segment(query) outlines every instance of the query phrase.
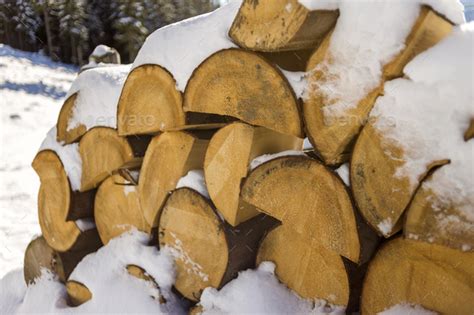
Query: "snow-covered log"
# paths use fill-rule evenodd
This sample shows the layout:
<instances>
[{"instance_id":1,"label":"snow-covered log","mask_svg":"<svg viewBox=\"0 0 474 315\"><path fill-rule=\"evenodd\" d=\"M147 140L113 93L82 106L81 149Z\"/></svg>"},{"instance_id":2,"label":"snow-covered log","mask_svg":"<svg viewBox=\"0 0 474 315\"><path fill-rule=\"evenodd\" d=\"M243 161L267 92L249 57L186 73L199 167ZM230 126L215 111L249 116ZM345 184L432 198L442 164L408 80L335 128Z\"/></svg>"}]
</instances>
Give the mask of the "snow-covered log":
<instances>
[{"instance_id":1,"label":"snow-covered log","mask_svg":"<svg viewBox=\"0 0 474 315\"><path fill-rule=\"evenodd\" d=\"M196 68L187 85L184 95L184 111L191 112L208 113L234 117L250 124L264 127L281 133L288 134L303 138L304 133L297 100L292 88L280 70L261 56L255 53L238 49L226 49L215 53L209 57Z\"/></svg>"},{"instance_id":2,"label":"snow-covered log","mask_svg":"<svg viewBox=\"0 0 474 315\"><path fill-rule=\"evenodd\" d=\"M377 97L383 92L384 81L401 76L404 66L414 57L437 43L451 32L453 24L428 7L418 8L421 6L414 1L408 6L401 2L394 8L391 3L366 4L360 7L363 17L357 15L358 9L345 2L341 10L341 15L333 32L329 33L310 59L307 66L308 84L303 107L304 118L308 137L321 158L328 164L338 164L348 161L354 139L366 121ZM388 25L394 28L388 37L384 28ZM397 12L411 16L409 20L401 19ZM418 12L418 18L411 17ZM366 37L369 32L371 36Z\"/></svg>"},{"instance_id":3,"label":"snow-covered log","mask_svg":"<svg viewBox=\"0 0 474 315\"><path fill-rule=\"evenodd\" d=\"M204 171L206 183L210 197L213 202L228 223L235 226L259 214L259 212L252 206L242 201L240 197L241 182L247 175L249 171L250 165L254 158L266 154L276 153L287 150L302 150L302 139L289 135L281 134L262 127L254 127L244 123L236 122L221 129L213 135L209 143L204 163Z\"/></svg>"},{"instance_id":4,"label":"snow-covered log","mask_svg":"<svg viewBox=\"0 0 474 315\"><path fill-rule=\"evenodd\" d=\"M169 192L175 189L180 178L187 174L190 170L203 168L203 162L208 143L208 139L199 139L198 137L186 132L178 131L174 132L166 132L154 137L151 142L145 155L141 169L138 188L139 200L146 220L151 227L156 227L161 208Z\"/></svg>"},{"instance_id":5,"label":"snow-covered log","mask_svg":"<svg viewBox=\"0 0 474 315\"><path fill-rule=\"evenodd\" d=\"M175 258L177 273L175 287L185 297L193 301L198 301L203 290L208 287L220 288L235 277L239 271L255 266L255 259L258 246L264 234L278 222L266 215L260 215L233 228L225 222L209 200L195 190L187 187L182 187L173 191L164 205L159 222L159 240L160 248L169 248Z\"/></svg>"},{"instance_id":6,"label":"snow-covered log","mask_svg":"<svg viewBox=\"0 0 474 315\"><path fill-rule=\"evenodd\" d=\"M317 10L311 11L301 4L296 0L262 0L258 1L246 0L242 4L229 32L230 37L241 47L251 50L260 51L285 51L289 50L314 49L330 29L335 25L338 15L338 10Z\"/></svg>"}]
</instances>

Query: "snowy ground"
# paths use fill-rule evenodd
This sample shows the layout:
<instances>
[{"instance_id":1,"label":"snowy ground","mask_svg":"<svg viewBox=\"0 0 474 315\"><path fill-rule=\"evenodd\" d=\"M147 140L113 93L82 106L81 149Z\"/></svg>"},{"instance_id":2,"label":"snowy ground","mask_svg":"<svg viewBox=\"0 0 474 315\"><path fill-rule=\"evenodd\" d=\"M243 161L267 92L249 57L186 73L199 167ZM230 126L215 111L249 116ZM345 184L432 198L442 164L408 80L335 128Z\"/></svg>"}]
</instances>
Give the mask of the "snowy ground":
<instances>
[{"instance_id":1,"label":"snowy ground","mask_svg":"<svg viewBox=\"0 0 474 315\"><path fill-rule=\"evenodd\" d=\"M69 88L76 74L77 69L71 66L53 62L40 54L22 52L0 44L0 175L0 278L10 270L22 267L24 250L33 236L40 233L37 215L37 194L39 186L39 180L30 165L47 131L55 124L64 96Z\"/></svg>"}]
</instances>

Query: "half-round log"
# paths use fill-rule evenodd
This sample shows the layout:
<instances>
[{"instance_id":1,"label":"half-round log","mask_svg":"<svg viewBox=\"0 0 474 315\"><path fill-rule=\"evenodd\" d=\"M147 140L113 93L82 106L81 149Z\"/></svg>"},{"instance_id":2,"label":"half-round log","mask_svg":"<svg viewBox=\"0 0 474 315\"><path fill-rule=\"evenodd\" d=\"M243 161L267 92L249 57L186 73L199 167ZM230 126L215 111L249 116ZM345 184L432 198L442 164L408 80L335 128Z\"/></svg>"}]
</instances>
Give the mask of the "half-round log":
<instances>
[{"instance_id":1,"label":"half-round log","mask_svg":"<svg viewBox=\"0 0 474 315\"><path fill-rule=\"evenodd\" d=\"M182 107L182 97L181 92L176 89L176 82L172 75L165 69L158 65L146 64L132 70L128 76L124 85L118 104L117 125L119 135L149 134L165 130L169 128L181 126L185 124L185 117Z\"/></svg>"},{"instance_id":2,"label":"half-round log","mask_svg":"<svg viewBox=\"0 0 474 315\"><path fill-rule=\"evenodd\" d=\"M68 131L68 123L71 118L73 114L73 110L78 94L79 93L73 93L70 97L66 99L60 111L57 122L57 142L64 142L67 144L72 143L78 140L86 131L86 126L82 125L82 124Z\"/></svg>"},{"instance_id":3,"label":"half-round log","mask_svg":"<svg viewBox=\"0 0 474 315\"><path fill-rule=\"evenodd\" d=\"M69 181L61 161L56 153L50 150L45 150L38 153L33 161L32 165L40 178L41 184L38 197L38 205L39 221L43 236L49 245L55 250L61 252L72 250L81 250L91 248L98 248L100 244L96 228L85 231L81 231L75 220L79 218L91 217L93 213L93 206L95 191L91 191L84 193L72 192Z\"/></svg>"},{"instance_id":4,"label":"half-round log","mask_svg":"<svg viewBox=\"0 0 474 315\"><path fill-rule=\"evenodd\" d=\"M372 123L368 123L363 129L356 142L352 156L350 171L352 192L361 214L370 225L381 235L389 237L398 232L402 226L402 216L409 204L417 188L411 185L408 178L395 176L397 169L403 165L403 150L392 144L384 143L382 136L374 127ZM433 162L419 179L420 182L433 169L447 163L447 159Z\"/></svg>"},{"instance_id":5,"label":"half-round log","mask_svg":"<svg viewBox=\"0 0 474 315\"><path fill-rule=\"evenodd\" d=\"M368 260L376 246L377 240L373 231L366 226L357 218L349 195L341 179L333 172L315 160L301 156L287 156L274 159L260 165L252 171L243 183L241 193L243 200L253 205L263 212L281 221L283 225L289 225L292 229L310 242L320 245L356 263L363 263Z\"/></svg>"},{"instance_id":6,"label":"half-round log","mask_svg":"<svg viewBox=\"0 0 474 315\"><path fill-rule=\"evenodd\" d=\"M440 314L465 315L472 314L474 306L474 253L463 252L446 247L417 241L397 238L383 245L369 265L366 277L363 286L361 302L361 314L375 314L400 303L412 303Z\"/></svg>"},{"instance_id":7,"label":"half-round log","mask_svg":"<svg viewBox=\"0 0 474 315\"><path fill-rule=\"evenodd\" d=\"M244 202L240 198L240 191L242 179L246 177L249 171L249 163L259 155L275 153L287 150L302 150L302 139L291 136L278 133L262 127L255 127L242 123L233 123L221 129L213 135L209 143L204 163L204 169L206 184L211 198L213 202L228 223L235 226L259 214L256 208Z\"/></svg>"},{"instance_id":8,"label":"half-round log","mask_svg":"<svg viewBox=\"0 0 474 315\"><path fill-rule=\"evenodd\" d=\"M274 66L261 56L255 53L237 49L226 49L215 53L202 62L192 75L186 87L184 97L184 111L191 112L208 113L234 117L250 124L264 127L281 133L288 134L303 138L303 130L296 98L290 85L279 69Z\"/></svg>"},{"instance_id":9,"label":"half-round log","mask_svg":"<svg viewBox=\"0 0 474 315\"><path fill-rule=\"evenodd\" d=\"M188 133L178 131L176 132L166 132L154 137L149 146L144 158L140 174L138 191L140 203L146 220L150 226L155 227L158 225L158 217L163 204L169 192L175 189L179 179L188 173L191 169L202 169L204 158L208 143L208 140L199 139Z\"/></svg>"},{"instance_id":10,"label":"half-round log","mask_svg":"<svg viewBox=\"0 0 474 315\"><path fill-rule=\"evenodd\" d=\"M258 51L274 51L297 50L312 48L314 49L328 31L335 25L338 15L338 11L310 11L296 0L263 0L257 1L249 0L245 0L242 5L233 23L229 32L230 37L241 47Z\"/></svg>"},{"instance_id":11,"label":"half-round log","mask_svg":"<svg viewBox=\"0 0 474 315\"><path fill-rule=\"evenodd\" d=\"M146 221L139 203L137 187L126 180L121 176L117 174L111 176L103 182L98 188L95 200L94 211L95 222L97 227L98 232L103 244L107 244L111 239L133 228L135 228L146 233L151 233L151 227Z\"/></svg>"},{"instance_id":12,"label":"half-round log","mask_svg":"<svg viewBox=\"0 0 474 315\"><path fill-rule=\"evenodd\" d=\"M120 137L115 129L104 127L96 127L89 130L81 139L79 143L79 150L82 161L82 167L81 186L80 191L86 191L95 188L115 170L127 162L134 158L134 153L132 148L126 138Z\"/></svg>"},{"instance_id":13,"label":"half-round log","mask_svg":"<svg viewBox=\"0 0 474 315\"><path fill-rule=\"evenodd\" d=\"M384 66L379 86L374 89L353 108L348 109L342 116L327 118L324 113L324 109L332 103L326 99L325 95L318 87L328 79L324 71L314 71L317 65L331 59L329 51L331 36L330 32L310 59L306 70L312 74L308 78L309 94L303 105L304 120L308 138L326 164L335 165L348 161L352 145L355 137L366 122L377 97L383 92L384 81L403 75L403 67L417 55L439 42L451 32L452 24L427 7L423 7L410 33L406 39L405 48L392 60Z\"/></svg>"},{"instance_id":14,"label":"half-round log","mask_svg":"<svg viewBox=\"0 0 474 315\"><path fill-rule=\"evenodd\" d=\"M349 310L356 310L358 306L362 278L366 269L364 265L358 268L354 264L343 258L335 252L308 240L297 233L290 226L282 224L267 234L260 245L257 258L257 264L266 261L272 261L276 266L275 272L280 281L303 298L311 300L322 299L334 305L342 306Z\"/></svg>"},{"instance_id":15,"label":"half-round log","mask_svg":"<svg viewBox=\"0 0 474 315\"><path fill-rule=\"evenodd\" d=\"M83 284L80 282L73 280L68 280L66 283L66 290L68 295L69 301L68 301L71 306L78 306L92 299L92 294L90 290Z\"/></svg>"},{"instance_id":16,"label":"half-round log","mask_svg":"<svg viewBox=\"0 0 474 315\"><path fill-rule=\"evenodd\" d=\"M193 301L198 301L203 290L208 287L220 288L236 276L239 271L255 266L255 258L258 245L265 232L274 226L277 222L268 216L261 215L245 222L234 228L223 221L209 200L190 188L179 188L171 194L164 205L159 223L159 243L161 248L168 247L175 258L177 273L175 287L183 296Z\"/></svg>"}]
</instances>

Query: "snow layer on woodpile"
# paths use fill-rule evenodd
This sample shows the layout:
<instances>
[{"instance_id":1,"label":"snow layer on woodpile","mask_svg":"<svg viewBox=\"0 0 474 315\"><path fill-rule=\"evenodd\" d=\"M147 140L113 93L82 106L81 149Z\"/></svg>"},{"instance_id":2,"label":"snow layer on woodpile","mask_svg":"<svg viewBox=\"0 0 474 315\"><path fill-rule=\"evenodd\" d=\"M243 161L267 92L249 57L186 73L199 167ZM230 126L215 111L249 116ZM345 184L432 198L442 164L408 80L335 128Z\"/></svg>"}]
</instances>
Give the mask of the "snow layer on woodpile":
<instances>
[{"instance_id":1,"label":"snow layer on woodpile","mask_svg":"<svg viewBox=\"0 0 474 315\"><path fill-rule=\"evenodd\" d=\"M326 101L323 111L326 118L330 119L344 116L347 110L355 107L365 96L379 85L382 75L383 67L405 48L405 40L410 32L419 14L422 4L428 4L436 11L444 15L455 23L464 23L463 5L457 0L434 0L388 1L373 0L359 1L345 0L323 1L314 1L300 0L301 3L311 9L339 9L340 13L336 26L331 36L326 58L310 72L324 72L324 76L321 80L309 83L303 97L308 98L312 90L318 90Z\"/></svg>"},{"instance_id":2,"label":"snow layer on woodpile","mask_svg":"<svg viewBox=\"0 0 474 315\"><path fill-rule=\"evenodd\" d=\"M437 313L426 309L419 305L415 305L402 303L403 304L397 304L382 312L378 313L378 315L436 315Z\"/></svg>"},{"instance_id":3,"label":"snow layer on woodpile","mask_svg":"<svg viewBox=\"0 0 474 315\"><path fill-rule=\"evenodd\" d=\"M176 188L187 187L192 189L198 192L205 197L209 199L210 199L209 193L206 186L204 174L203 170L196 169L198 170L191 170L184 176L180 178L177 184Z\"/></svg>"},{"instance_id":4,"label":"snow layer on woodpile","mask_svg":"<svg viewBox=\"0 0 474 315\"><path fill-rule=\"evenodd\" d=\"M78 93L75 103L72 110L72 117L68 122L67 131L71 130L80 125L84 125L87 130L97 126L116 128L117 124L117 106L123 85L130 70L131 65L116 65L112 66L98 67L82 71L73 83L67 94L66 98L76 93Z\"/></svg>"},{"instance_id":5,"label":"snow layer on woodpile","mask_svg":"<svg viewBox=\"0 0 474 315\"><path fill-rule=\"evenodd\" d=\"M72 191L77 191L80 189L82 169L82 161L79 152L79 147L78 143L75 143L67 145L60 144L57 140L57 130L54 126L48 133L41 145L39 151L47 150L51 150L57 153L63 165L65 171L69 180L71 187Z\"/></svg>"},{"instance_id":6,"label":"snow layer on woodpile","mask_svg":"<svg viewBox=\"0 0 474 315\"><path fill-rule=\"evenodd\" d=\"M288 150L280 152L273 154L266 154L259 156L255 158L250 162L250 167L249 165L250 170L252 170L256 168L262 164L266 162L280 157L287 156L305 156L305 154L303 151L291 150Z\"/></svg>"},{"instance_id":7,"label":"snow layer on woodpile","mask_svg":"<svg viewBox=\"0 0 474 315\"><path fill-rule=\"evenodd\" d=\"M435 171L431 178L423 183L422 188L431 190L436 197L431 201L441 209L454 208L459 210L461 216L474 223L474 188L473 181L474 167L473 163L474 141L465 141L463 136L474 116L474 73L474 22L456 27L450 36L431 49L421 54L406 66L404 72L406 77L386 82L384 96L378 98L371 115L376 118L375 126L383 138L383 145L402 148L404 164L397 169L396 176L402 178L408 178L413 188L417 185L420 178L432 162L447 159L451 162Z\"/></svg>"},{"instance_id":8,"label":"snow layer on woodpile","mask_svg":"<svg viewBox=\"0 0 474 315\"><path fill-rule=\"evenodd\" d=\"M270 262L262 262L257 270L247 270L239 273L238 277L227 284L219 291L213 288L206 288L202 294L200 304L203 308L203 314L312 314L316 315L321 314L331 314L335 315L344 314L345 310L343 307L333 306L321 300L312 301L301 298L278 281L275 275L275 265Z\"/></svg>"},{"instance_id":9,"label":"snow layer on woodpile","mask_svg":"<svg viewBox=\"0 0 474 315\"><path fill-rule=\"evenodd\" d=\"M169 71L173 76L177 84L177 89L184 91L186 84L195 68L208 57L219 50L235 47L237 46L228 38L228 32L242 1L238 0L230 3L210 13L202 15L169 25L157 30L147 37L133 64L133 68L146 64L157 64Z\"/></svg>"}]
</instances>

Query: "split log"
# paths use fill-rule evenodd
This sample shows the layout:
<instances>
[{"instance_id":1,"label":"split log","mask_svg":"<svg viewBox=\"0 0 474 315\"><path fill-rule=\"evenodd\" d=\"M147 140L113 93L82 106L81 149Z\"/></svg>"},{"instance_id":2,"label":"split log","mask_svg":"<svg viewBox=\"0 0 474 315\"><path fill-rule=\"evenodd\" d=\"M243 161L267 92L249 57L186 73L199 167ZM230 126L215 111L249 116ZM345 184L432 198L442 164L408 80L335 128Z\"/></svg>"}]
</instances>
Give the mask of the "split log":
<instances>
[{"instance_id":1,"label":"split log","mask_svg":"<svg viewBox=\"0 0 474 315\"><path fill-rule=\"evenodd\" d=\"M70 184L62 163L55 151L45 150L37 154L32 164L40 179L41 183L38 198L38 205L39 221L43 236L48 244L55 250L59 252L64 252L70 250L94 250L101 246L96 229L90 229L82 232L75 220L82 218L92 217L93 213L93 206L95 191L89 191L84 193L74 192L70 189Z\"/></svg>"},{"instance_id":2,"label":"split log","mask_svg":"<svg viewBox=\"0 0 474 315\"><path fill-rule=\"evenodd\" d=\"M233 228L222 219L209 200L190 188L183 187L176 190L171 194L164 205L159 223L159 240L160 248L169 247L175 258L177 273L175 288L185 297L193 301L198 301L203 290L210 286L218 289L237 276L238 271L254 267L257 248L262 236L278 222L266 215L260 215Z\"/></svg>"},{"instance_id":3,"label":"split log","mask_svg":"<svg viewBox=\"0 0 474 315\"><path fill-rule=\"evenodd\" d=\"M290 85L279 69L258 54L238 49L226 49L215 53L202 62L192 75L186 87L184 97L184 111L191 112L208 113L235 117L250 124L264 127L281 133L288 134L303 138L303 130L297 101L294 93Z\"/></svg>"},{"instance_id":4,"label":"split log","mask_svg":"<svg viewBox=\"0 0 474 315\"><path fill-rule=\"evenodd\" d=\"M366 277L363 286L361 302L361 314L376 314L394 305L402 303L410 303L420 305L426 309L442 314L450 314L454 315L471 314L474 307L474 263L474 253L463 252L446 247L422 242L397 238L385 244L378 252L375 257L369 265Z\"/></svg>"},{"instance_id":5,"label":"split log","mask_svg":"<svg viewBox=\"0 0 474 315\"><path fill-rule=\"evenodd\" d=\"M400 231L402 224L402 216L409 204L416 190L410 183L408 178L395 176L397 169L403 165L403 150L395 145L383 145L382 140L382 135L374 128L373 123L369 123L363 129L354 147L350 166L351 186L355 200L362 215L369 224L383 236L389 237ZM431 170L450 162L446 160L432 162L427 168L426 173L419 178L420 183Z\"/></svg>"},{"instance_id":6,"label":"split log","mask_svg":"<svg viewBox=\"0 0 474 315\"><path fill-rule=\"evenodd\" d=\"M182 107L182 97L181 92L176 89L176 82L171 73L159 65L146 64L132 70L128 76L122 90L118 105L117 125L119 135L148 134L164 130L167 128L181 126L185 124L185 117Z\"/></svg>"},{"instance_id":7,"label":"split log","mask_svg":"<svg viewBox=\"0 0 474 315\"><path fill-rule=\"evenodd\" d=\"M267 234L263 240L258 251L257 264L267 260L276 264L275 273L280 281L303 298L311 300L322 299L334 305L344 306L349 312L357 310L360 294L362 279L366 269L366 265L359 267L342 257L337 253L322 246L318 242L310 241L294 231L291 226L283 224Z\"/></svg>"},{"instance_id":8,"label":"split log","mask_svg":"<svg viewBox=\"0 0 474 315\"><path fill-rule=\"evenodd\" d=\"M325 95L316 87L326 79L324 71L313 71L316 66L329 58L328 49L330 45L331 33L327 36L308 62L307 71L312 73L308 79L308 84L315 87L309 94L308 98L303 105L303 114L308 138L326 164L335 165L348 161L354 139L366 121L376 99L383 91L384 82L403 75L403 67L417 55L433 46L449 34L452 29L452 24L427 7L423 7L418 18L406 40L405 49L384 67L381 80L379 86L369 93L363 99L358 102L357 106L346 111L343 116L332 119L326 119L323 108L331 105Z\"/></svg>"},{"instance_id":9,"label":"split log","mask_svg":"<svg viewBox=\"0 0 474 315\"><path fill-rule=\"evenodd\" d=\"M169 192L175 189L179 179L188 173L191 169L202 169L204 158L208 143L208 140L198 138L188 133L178 131L176 132L166 132L153 138L151 142L144 158L140 174L138 191L140 203L146 220L150 226L155 227L158 225L158 219L161 208Z\"/></svg>"},{"instance_id":10,"label":"split log","mask_svg":"<svg viewBox=\"0 0 474 315\"><path fill-rule=\"evenodd\" d=\"M261 211L281 221L283 225L290 225L292 229L310 242L314 242L356 263L362 264L368 260L375 249L378 239L374 232L358 217L346 188L339 176L315 160L301 156L285 156L268 161L254 169L244 181L241 190L241 195L244 201L256 207Z\"/></svg>"},{"instance_id":11,"label":"split log","mask_svg":"<svg viewBox=\"0 0 474 315\"><path fill-rule=\"evenodd\" d=\"M62 107L59 114L57 124L57 142L64 142L68 144L72 143L78 140L82 135L86 133L86 126L82 125L82 124L68 131L68 124L73 114L73 110L78 94L79 93L75 93L67 98Z\"/></svg>"},{"instance_id":12,"label":"split log","mask_svg":"<svg viewBox=\"0 0 474 315\"><path fill-rule=\"evenodd\" d=\"M137 187L125 179L121 176L117 174L111 176L101 184L97 191L94 207L94 216L98 232L103 244L107 244L111 239L133 228L151 234L151 227L146 221L139 203Z\"/></svg>"},{"instance_id":13,"label":"split log","mask_svg":"<svg viewBox=\"0 0 474 315\"><path fill-rule=\"evenodd\" d=\"M134 158L134 152L132 147L126 138L120 137L115 129L104 127L97 127L89 130L81 139L79 143L79 150L82 161L82 169L81 186L80 191L86 191L95 188L115 170L127 162Z\"/></svg>"},{"instance_id":14,"label":"split log","mask_svg":"<svg viewBox=\"0 0 474 315\"><path fill-rule=\"evenodd\" d=\"M258 1L250 0L245 0L242 5L233 23L229 32L230 37L241 47L252 50L261 51L277 51L298 50L311 48L315 48L327 32L334 27L338 16L338 11L310 11L296 0L262 0Z\"/></svg>"},{"instance_id":15,"label":"split log","mask_svg":"<svg viewBox=\"0 0 474 315\"><path fill-rule=\"evenodd\" d=\"M69 305L74 306L78 306L92 299L92 294L90 290L83 284L80 282L73 280L68 280L66 283L66 290L68 295L69 301Z\"/></svg>"},{"instance_id":16,"label":"split log","mask_svg":"<svg viewBox=\"0 0 474 315\"><path fill-rule=\"evenodd\" d=\"M407 213L403 228L404 235L408 238L447 246L455 249L464 250L474 250L474 222L454 206L441 207L436 203L439 198L429 187L432 178L431 174L420 186L407 209Z\"/></svg>"},{"instance_id":17,"label":"split log","mask_svg":"<svg viewBox=\"0 0 474 315\"><path fill-rule=\"evenodd\" d=\"M213 135L209 143L204 163L204 169L206 184L211 198L213 202L228 223L235 226L259 214L256 208L244 202L240 198L240 189L242 179L246 177L249 171L249 163L259 155L275 153L287 150L302 150L302 139L297 138L290 135L281 134L262 127L255 127L242 123L233 123L221 129Z\"/></svg>"}]
</instances>

